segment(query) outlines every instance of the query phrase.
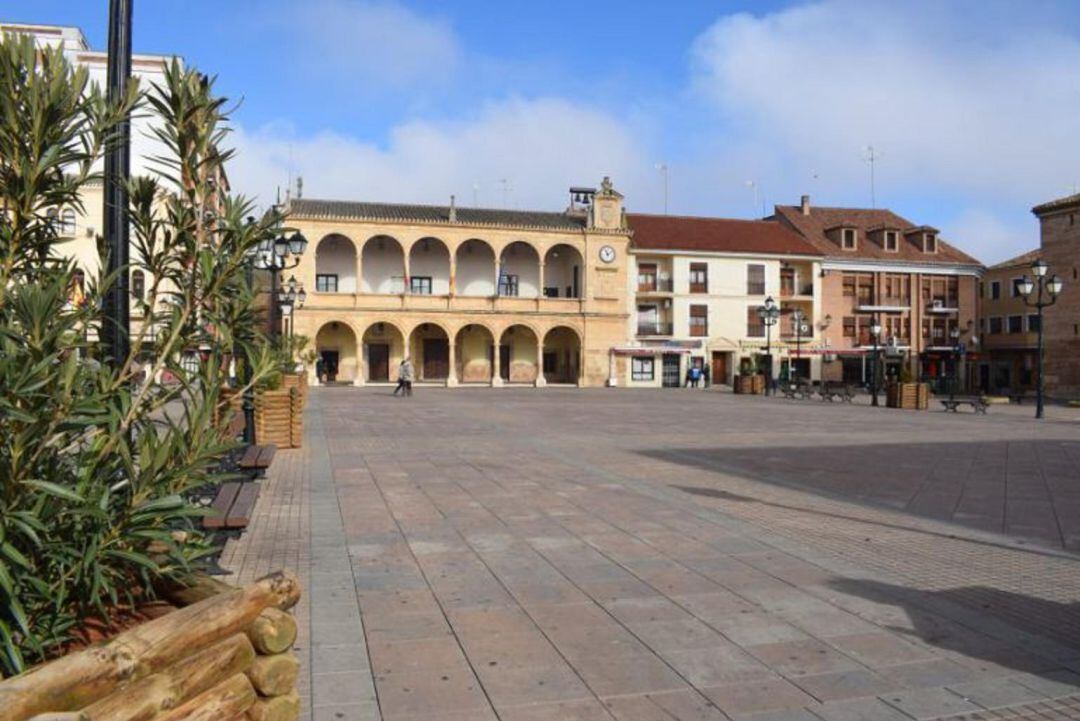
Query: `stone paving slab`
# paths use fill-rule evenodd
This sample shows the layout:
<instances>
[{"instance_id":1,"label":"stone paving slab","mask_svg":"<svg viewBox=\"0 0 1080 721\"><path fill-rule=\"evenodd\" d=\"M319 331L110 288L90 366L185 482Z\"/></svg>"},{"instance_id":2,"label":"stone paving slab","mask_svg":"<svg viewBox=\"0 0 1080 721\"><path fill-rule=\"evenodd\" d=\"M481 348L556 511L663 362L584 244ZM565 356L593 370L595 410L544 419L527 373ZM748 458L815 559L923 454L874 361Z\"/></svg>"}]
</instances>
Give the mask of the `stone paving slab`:
<instances>
[{"instance_id":1,"label":"stone paving slab","mask_svg":"<svg viewBox=\"0 0 1080 721\"><path fill-rule=\"evenodd\" d=\"M637 719L923 719L1028 704L1058 704L1047 718L1080 718L1068 697L1080 691L1080 565L1067 550L1069 523L1046 514L1078 499L1076 422L1061 408L1040 426L1015 413L969 416L806 404L708 393L553 389L421 390L410 400L392 398L380 389L312 389L304 450L281 452L263 487L250 531L227 547L222 562L243 581L283 565L299 570L308 592L298 611L306 719L581 719ZM1044 718L1018 714L964 718Z\"/></svg>"}]
</instances>

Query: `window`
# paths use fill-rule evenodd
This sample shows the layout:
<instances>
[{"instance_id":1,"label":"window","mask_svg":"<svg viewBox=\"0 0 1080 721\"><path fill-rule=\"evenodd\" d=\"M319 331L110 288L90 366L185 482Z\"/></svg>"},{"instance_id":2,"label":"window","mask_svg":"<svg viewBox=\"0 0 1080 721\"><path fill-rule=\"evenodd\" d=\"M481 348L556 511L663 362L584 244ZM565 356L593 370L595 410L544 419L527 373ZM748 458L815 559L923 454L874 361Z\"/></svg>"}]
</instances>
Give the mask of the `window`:
<instances>
[{"instance_id":1,"label":"window","mask_svg":"<svg viewBox=\"0 0 1080 721\"><path fill-rule=\"evenodd\" d=\"M846 337L852 338L856 337L856 319L852 316L847 316L843 318L843 336Z\"/></svg>"},{"instance_id":2,"label":"window","mask_svg":"<svg viewBox=\"0 0 1080 721\"><path fill-rule=\"evenodd\" d=\"M874 279L872 275L867 274L858 276L857 298L860 305L872 305L874 302Z\"/></svg>"},{"instance_id":3,"label":"window","mask_svg":"<svg viewBox=\"0 0 1080 721\"><path fill-rule=\"evenodd\" d=\"M978 286L978 298L986 298L986 286L983 281L979 281Z\"/></svg>"},{"instance_id":4,"label":"window","mask_svg":"<svg viewBox=\"0 0 1080 721\"><path fill-rule=\"evenodd\" d=\"M1011 297L1021 297L1023 294L1021 287L1021 285L1025 280L1022 278L1013 278L1011 282Z\"/></svg>"},{"instance_id":5,"label":"window","mask_svg":"<svg viewBox=\"0 0 1080 721\"><path fill-rule=\"evenodd\" d=\"M690 293L708 293L708 267L706 263L690 263Z\"/></svg>"},{"instance_id":6,"label":"window","mask_svg":"<svg viewBox=\"0 0 1080 721\"><path fill-rule=\"evenodd\" d=\"M751 264L747 266L747 295L764 295L766 291L765 280L765 265Z\"/></svg>"},{"instance_id":7,"label":"window","mask_svg":"<svg viewBox=\"0 0 1080 721\"><path fill-rule=\"evenodd\" d=\"M657 266L654 264L639 264L638 269L638 292L655 292L657 289Z\"/></svg>"},{"instance_id":8,"label":"window","mask_svg":"<svg viewBox=\"0 0 1080 721\"><path fill-rule=\"evenodd\" d=\"M842 231L842 248L845 250L856 250L856 230L851 228L844 228Z\"/></svg>"},{"instance_id":9,"label":"window","mask_svg":"<svg viewBox=\"0 0 1080 721\"><path fill-rule=\"evenodd\" d=\"M131 275L130 287L130 291L133 298L138 301L143 301L145 297L145 274L140 270L134 270Z\"/></svg>"},{"instance_id":10,"label":"window","mask_svg":"<svg viewBox=\"0 0 1080 721\"><path fill-rule=\"evenodd\" d=\"M316 292L335 293L338 291L338 274L318 274L316 277Z\"/></svg>"},{"instance_id":11,"label":"window","mask_svg":"<svg viewBox=\"0 0 1080 721\"><path fill-rule=\"evenodd\" d=\"M884 299L886 304L907 305L910 301L909 287L906 276L897 274L886 274L884 277Z\"/></svg>"},{"instance_id":12,"label":"window","mask_svg":"<svg viewBox=\"0 0 1080 721\"><path fill-rule=\"evenodd\" d=\"M689 328L690 336L695 337L708 337L708 307L704 305L691 305L689 309Z\"/></svg>"},{"instance_id":13,"label":"window","mask_svg":"<svg viewBox=\"0 0 1080 721\"><path fill-rule=\"evenodd\" d=\"M1000 281L995 281L990 282L990 299L995 300L1000 299L1000 295L1001 287Z\"/></svg>"},{"instance_id":14,"label":"window","mask_svg":"<svg viewBox=\"0 0 1080 721\"><path fill-rule=\"evenodd\" d=\"M781 296L793 296L795 293L796 278L794 268L781 268L780 273L780 288Z\"/></svg>"},{"instance_id":15,"label":"window","mask_svg":"<svg viewBox=\"0 0 1080 721\"><path fill-rule=\"evenodd\" d=\"M929 253L937 253L937 238L935 234L931 233L924 233L924 252Z\"/></svg>"},{"instance_id":16,"label":"window","mask_svg":"<svg viewBox=\"0 0 1080 721\"><path fill-rule=\"evenodd\" d=\"M1029 314L1027 317L1027 326L1028 332L1038 332L1040 325L1040 318L1038 314Z\"/></svg>"},{"instance_id":17,"label":"window","mask_svg":"<svg viewBox=\"0 0 1080 721\"><path fill-rule=\"evenodd\" d=\"M1020 315L1010 315L1008 318L1008 333L1023 333L1023 317Z\"/></svg>"},{"instance_id":18,"label":"window","mask_svg":"<svg viewBox=\"0 0 1080 721\"><path fill-rule=\"evenodd\" d=\"M432 295L432 278L429 276L410 276L410 293L416 295Z\"/></svg>"},{"instance_id":19,"label":"window","mask_svg":"<svg viewBox=\"0 0 1080 721\"><path fill-rule=\"evenodd\" d=\"M998 334L1002 333L1002 317L991 317L989 320L989 334Z\"/></svg>"},{"instance_id":20,"label":"window","mask_svg":"<svg viewBox=\"0 0 1080 721\"><path fill-rule=\"evenodd\" d=\"M517 297L519 293L519 275L504 274L500 277L499 288L499 296Z\"/></svg>"},{"instance_id":21,"label":"window","mask_svg":"<svg viewBox=\"0 0 1080 721\"><path fill-rule=\"evenodd\" d=\"M640 357L636 356L632 358L632 380L637 381L652 381L655 377L655 359L652 357Z\"/></svg>"},{"instance_id":22,"label":"window","mask_svg":"<svg viewBox=\"0 0 1080 721\"><path fill-rule=\"evenodd\" d=\"M76 215L73 209L66 209L61 213L60 220L60 225L59 234L65 236L74 236L76 231Z\"/></svg>"},{"instance_id":23,"label":"window","mask_svg":"<svg viewBox=\"0 0 1080 721\"><path fill-rule=\"evenodd\" d=\"M749 306L747 309L747 336L754 338L762 338L766 336L766 331L763 319L759 316L757 307Z\"/></svg>"},{"instance_id":24,"label":"window","mask_svg":"<svg viewBox=\"0 0 1080 721\"><path fill-rule=\"evenodd\" d=\"M843 295L847 297L855 297L856 293L857 278L854 274L844 273L842 279Z\"/></svg>"},{"instance_id":25,"label":"window","mask_svg":"<svg viewBox=\"0 0 1080 721\"><path fill-rule=\"evenodd\" d=\"M898 233L895 231L885 231L884 236L884 250L891 252L897 252L899 247L898 242Z\"/></svg>"},{"instance_id":26,"label":"window","mask_svg":"<svg viewBox=\"0 0 1080 721\"><path fill-rule=\"evenodd\" d=\"M85 275L84 271L80 269L76 269L73 274L70 295L70 299L73 304L82 307L86 302L86 290Z\"/></svg>"}]
</instances>

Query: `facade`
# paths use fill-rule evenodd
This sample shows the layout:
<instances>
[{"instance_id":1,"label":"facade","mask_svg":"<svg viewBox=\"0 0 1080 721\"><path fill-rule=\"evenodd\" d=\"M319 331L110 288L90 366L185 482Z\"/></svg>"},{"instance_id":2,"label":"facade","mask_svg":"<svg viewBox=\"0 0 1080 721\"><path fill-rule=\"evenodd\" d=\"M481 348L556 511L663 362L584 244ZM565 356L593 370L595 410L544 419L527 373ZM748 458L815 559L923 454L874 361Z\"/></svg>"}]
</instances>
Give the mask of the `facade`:
<instances>
[{"instance_id":1,"label":"facade","mask_svg":"<svg viewBox=\"0 0 1080 721\"><path fill-rule=\"evenodd\" d=\"M979 329L981 354L975 366L974 386L985 392L999 394L1017 393L1034 390L1037 382L1037 352L1038 316L1036 310L1027 306L1018 284L1025 276L1031 276L1030 266L1041 254L1037 249L988 268L979 286Z\"/></svg>"},{"instance_id":2,"label":"facade","mask_svg":"<svg viewBox=\"0 0 1080 721\"><path fill-rule=\"evenodd\" d=\"M813 208L805 195L798 206L776 206L772 219L799 233L821 253L821 329L823 358L822 379L860 383L871 379L874 341L869 329L876 318L883 329L878 340L885 375L898 375L906 365L914 376L938 387L952 378L967 378L966 366L976 338L977 284L983 268L976 260L940 239L937 229L913 223L885 209Z\"/></svg>"},{"instance_id":3,"label":"facade","mask_svg":"<svg viewBox=\"0 0 1080 721\"><path fill-rule=\"evenodd\" d=\"M1056 274L1063 282L1063 289L1056 304L1044 310L1045 388L1049 396L1064 399L1080 398L1080 250L1080 194L1056 200L1036 206L1033 211L1040 223L1041 257L1048 265L1050 274Z\"/></svg>"},{"instance_id":4,"label":"facade","mask_svg":"<svg viewBox=\"0 0 1080 721\"><path fill-rule=\"evenodd\" d=\"M308 336L319 360L310 370L312 382L363 384L396 381L398 364L407 356L413 361L417 381L444 384L604 385L609 379L609 349L623 342L628 315L627 282L629 235L620 195L606 177L599 190L574 188L566 212L513 211L431 206L292 199L287 208L288 224L308 237L311 249L293 272L308 293L305 307L293 311L294 332Z\"/></svg>"},{"instance_id":5,"label":"facade","mask_svg":"<svg viewBox=\"0 0 1080 721\"><path fill-rule=\"evenodd\" d=\"M815 320L819 317L821 253L798 234L776 222L633 214L627 216L633 235L629 295L635 299L627 334L631 341L611 352L620 383L632 387L679 387L689 367L709 368L712 384L731 384L735 375L748 364L760 369L770 356L773 363L773 377L786 377L790 363L796 365L799 377L817 379L820 375L819 333ZM768 333L756 311L770 295L781 305L781 319ZM796 332L792 319L796 307L804 312L806 332Z\"/></svg>"}]
</instances>

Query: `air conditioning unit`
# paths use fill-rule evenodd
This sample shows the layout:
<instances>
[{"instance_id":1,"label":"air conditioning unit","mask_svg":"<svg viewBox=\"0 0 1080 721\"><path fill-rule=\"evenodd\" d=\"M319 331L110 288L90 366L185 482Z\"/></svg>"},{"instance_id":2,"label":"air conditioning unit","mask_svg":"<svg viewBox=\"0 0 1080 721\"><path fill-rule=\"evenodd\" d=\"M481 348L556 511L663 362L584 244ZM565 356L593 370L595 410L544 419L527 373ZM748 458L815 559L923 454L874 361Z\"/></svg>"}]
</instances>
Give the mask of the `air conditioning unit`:
<instances>
[{"instance_id":1,"label":"air conditioning unit","mask_svg":"<svg viewBox=\"0 0 1080 721\"><path fill-rule=\"evenodd\" d=\"M822 358L823 362L830 363L836 361L837 357L836 354L830 353L823 353Z\"/></svg>"},{"instance_id":2,"label":"air conditioning unit","mask_svg":"<svg viewBox=\"0 0 1080 721\"><path fill-rule=\"evenodd\" d=\"M932 305L935 310L939 310L944 308L944 302L939 299L934 299Z\"/></svg>"}]
</instances>

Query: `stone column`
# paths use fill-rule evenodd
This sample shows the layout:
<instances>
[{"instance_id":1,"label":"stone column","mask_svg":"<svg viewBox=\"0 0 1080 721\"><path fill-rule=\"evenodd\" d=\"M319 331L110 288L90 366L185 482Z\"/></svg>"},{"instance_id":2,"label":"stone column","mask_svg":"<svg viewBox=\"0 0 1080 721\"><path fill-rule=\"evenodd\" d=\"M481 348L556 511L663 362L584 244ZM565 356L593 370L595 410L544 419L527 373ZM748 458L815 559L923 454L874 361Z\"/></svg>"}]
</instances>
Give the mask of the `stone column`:
<instances>
[{"instance_id":1,"label":"stone column","mask_svg":"<svg viewBox=\"0 0 1080 721\"><path fill-rule=\"evenodd\" d=\"M359 294L363 292L362 259L362 250L356 252L355 267L355 292Z\"/></svg>"},{"instance_id":2,"label":"stone column","mask_svg":"<svg viewBox=\"0 0 1080 721\"><path fill-rule=\"evenodd\" d=\"M456 294L456 255L451 253L449 261L449 295L452 296Z\"/></svg>"},{"instance_id":3,"label":"stone column","mask_svg":"<svg viewBox=\"0 0 1080 721\"><path fill-rule=\"evenodd\" d=\"M446 387L454 387L458 385L458 381L456 369L456 345L454 339L451 337L448 341L448 373L446 383Z\"/></svg>"},{"instance_id":4,"label":"stone column","mask_svg":"<svg viewBox=\"0 0 1080 721\"><path fill-rule=\"evenodd\" d=\"M403 285L402 294L409 294L410 282L410 259L408 250L403 250Z\"/></svg>"},{"instance_id":5,"label":"stone column","mask_svg":"<svg viewBox=\"0 0 1080 721\"><path fill-rule=\"evenodd\" d=\"M546 379L543 373L543 340L542 336L537 336L536 361L536 372L535 387L542 387L546 386Z\"/></svg>"},{"instance_id":6,"label":"stone column","mask_svg":"<svg viewBox=\"0 0 1080 721\"><path fill-rule=\"evenodd\" d=\"M545 297L544 291L545 289L545 263L541 260L538 271L538 298L542 298Z\"/></svg>"},{"instance_id":7,"label":"stone column","mask_svg":"<svg viewBox=\"0 0 1080 721\"><path fill-rule=\"evenodd\" d=\"M503 386L503 380L501 376L501 361L500 344L496 339L493 343L493 349L492 358L493 356L492 370L491 387L499 387Z\"/></svg>"}]
</instances>

